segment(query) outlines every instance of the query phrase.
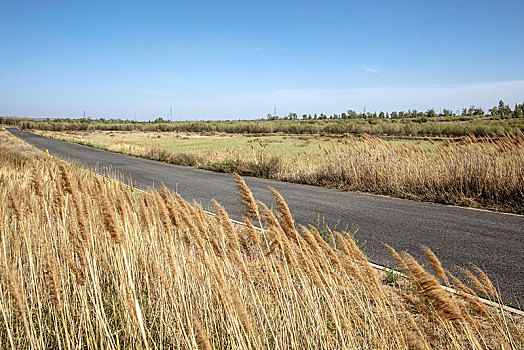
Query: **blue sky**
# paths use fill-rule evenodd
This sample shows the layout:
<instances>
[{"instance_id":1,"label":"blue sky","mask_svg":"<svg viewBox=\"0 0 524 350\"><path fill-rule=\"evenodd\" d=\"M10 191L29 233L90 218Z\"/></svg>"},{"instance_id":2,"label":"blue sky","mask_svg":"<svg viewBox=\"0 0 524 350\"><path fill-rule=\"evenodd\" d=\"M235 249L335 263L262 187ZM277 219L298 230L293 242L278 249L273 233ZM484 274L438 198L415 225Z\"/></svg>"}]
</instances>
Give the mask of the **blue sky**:
<instances>
[{"instance_id":1,"label":"blue sky","mask_svg":"<svg viewBox=\"0 0 524 350\"><path fill-rule=\"evenodd\" d=\"M472 104L489 108L502 99L510 104L524 102L524 1L347 1L98 1L0 0L0 115L80 117L85 109L88 116L135 118L145 120L169 114L169 108L173 107L173 119L227 119L264 117L276 107L279 115L287 113L339 113L348 109L387 110L467 107Z\"/></svg>"}]
</instances>

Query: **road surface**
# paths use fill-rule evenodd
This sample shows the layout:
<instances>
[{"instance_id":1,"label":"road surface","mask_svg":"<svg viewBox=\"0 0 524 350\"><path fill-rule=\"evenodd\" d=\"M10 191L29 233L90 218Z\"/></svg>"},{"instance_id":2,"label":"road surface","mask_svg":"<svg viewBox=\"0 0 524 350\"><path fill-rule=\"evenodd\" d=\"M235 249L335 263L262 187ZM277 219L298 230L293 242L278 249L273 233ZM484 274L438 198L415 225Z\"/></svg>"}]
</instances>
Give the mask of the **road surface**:
<instances>
[{"instance_id":1,"label":"road surface","mask_svg":"<svg viewBox=\"0 0 524 350\"><path fill-rule=\"evenodd\" d=\"M422 244L431 248L439 258L445 268L458 274L456 266L468 267L469 261L482 268L499 288L504 302L508 305L523 309L524 302L524 217L520 216L366 194L246 177L245 181L257 198L270 206L274 203L267 186L275 187L285 198L298 224L316 224L319 218L332 228L338 223L337 230L357 231L356 236L360 243L365 242L364 248L369 260L377 264L394 266L393 261L381 242L388 243L398 251L406 250L421 262L425 261L420 249ZM178 191L186 200L198 200L206 209L211 209L211 199L216 199L226 208L232 218L241 219L242 208L236 199L234 178L231 174L220 173L169 164L120 154L56 140L16 129L7 128L12 134L41 150L49 149L49 153L66 160L79 162L90 168L99 168L109 167L118 172L127 180L131 179L136 186L144 189L164 183L169 189Z\"/></svg>"}]
</instances>

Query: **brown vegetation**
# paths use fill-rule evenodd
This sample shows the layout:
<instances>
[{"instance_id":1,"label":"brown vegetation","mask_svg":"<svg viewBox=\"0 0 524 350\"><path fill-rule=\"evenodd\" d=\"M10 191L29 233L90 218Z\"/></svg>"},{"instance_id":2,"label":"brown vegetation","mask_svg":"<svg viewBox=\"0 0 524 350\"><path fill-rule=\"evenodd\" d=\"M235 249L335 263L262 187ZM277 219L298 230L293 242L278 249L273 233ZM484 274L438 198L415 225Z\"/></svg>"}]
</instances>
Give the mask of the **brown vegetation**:
<instances>
[{"instance_id":1,"label":"brown vegetation","mask_svg":"<svg viewBox=\"0 0 524 350\"><path fill-rule=\"evenodd\" d=\"M315 348L330 349L353 348L393 349L424 348L519 348L523 346L521 320L509 315L501 308L489 309L478 303L478 297L458 280L456 286L463 288L458 296L448 293L439 281L408 255L394 255L407 268L411 281L400 291L383 283L381 275L371 267L364 254L346 233L333 232L334 241L324 242L314 227L297 229L283 198L273 190L278 206L276 212L254 201L249 190L237 176L237 183L248 212L261 220L265 230L257 232L246 218L247 226L232 225L225 210L216 202L215 216L207 215L197 203L191 204L166 190L143 193L75 166L64 164L53 158L31 154L4 132L0 132L0 290L0 346L8 348L202 348ZM476 270L481 282L488 277Z\"/></svg>"}]
</instances>

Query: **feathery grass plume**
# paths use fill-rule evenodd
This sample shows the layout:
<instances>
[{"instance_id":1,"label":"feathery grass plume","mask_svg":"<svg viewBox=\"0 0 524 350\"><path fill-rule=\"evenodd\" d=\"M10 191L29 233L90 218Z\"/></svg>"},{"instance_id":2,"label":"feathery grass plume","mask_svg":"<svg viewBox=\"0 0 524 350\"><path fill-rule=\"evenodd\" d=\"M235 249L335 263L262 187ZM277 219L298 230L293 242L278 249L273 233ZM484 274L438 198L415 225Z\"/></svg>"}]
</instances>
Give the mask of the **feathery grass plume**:
<instances>
[{"instance_id":1,"label":"feathery grass plume","mask_svg":"<svg viewBox=\"0 0 524 350\"><path fill-rule=\"evenodd\" d=\"M309 229L311 232L318 245L321 247L323 252L334 266L340 268L341 264L340 261L336 255L331 247L324 240L317 229L312 225L309 225Z\"/></svg>"},{"instance_id":2,"label":"feathery grass plume","mask_svg":"<svg viewBox=\"0 0 524 350\"><path fill-rule=\"evenodd\" d=\"M204 217L205 213L203 214L203 208L194 200L192 205L189 206L190 212L195 226L198 230L200 234L198 237L206 237L207 235L207 230L205 224L205 219Z\"/></svg>"},{"instance_id":3,"label":"feathery grass plume","mask_svg":"<svg viewBox=\"0 0 524 350\"><path fill-rule=\"evenodd\" d=\"M428 259L433 270L437 277L441 278L447 285L449 282L440 262L436 255L426 246L422 246L422 249L424 253Z\"/></svg>"},{"instance_id":4,"label":"feathery grass plume","mask_svg":"<svg viewBox=\"0 0 524 350\"><path fill-rule=\"evenodd\" d=\"M197 345L200 350L211 350L213 349L210 343L208 336L199 320L195 318L193 318L193 323L195 330L195 334Z\"/></svg>"},{"instance_id":5,"label":"feathery grass plume","mask_svg":"<svg viewBox=\"0 0 524 350\"><path fill-rule=\"evenodd\" d=\"M58 273L57 264L56 260L50 252L46 252L45 257L45 263L43 271L45 285L46 285L50 299L55 306L55 307L60 308L61 304L61 282Z\"/></svg>"},{"instance_id":6,"label":"feathery grass plume","mask_svg":"<svg viewBox=\"0 0 524 350\"><path fill-rule=\"evenodd\" d=\"M61 253L68 265L70 270L72 271L75 278L76 283L80 285L84 285L85 283L85 276L83 270L77 266L76 262L73 257L71 253L66 249L63 249Z\"/></svg>"},{"instance_id":7,"label":"feathery grass plume","mask_svg":"<svg viewBox=\"0 0 524 350\"><path fill-rule=\"evenodd\" d=\"M258 207L251 191L246 184L242 177L238 174L234 172L234 176L238 193L241 199L239 201L247 209L243 213L248 217L257 220L261 219Z\"/></svg>"},{"instance_id":8,"label":"feathery grass plume","mask_svg":"<svg viewBox=\"0 0 524 350\"><path fill-rule=\"evenodd\" d=\"M456 277L450 272L448 271L446 271L447 274L451 279L453 283L452 286L456 289L465 293L473 295L476 295L474 291L470 288L466 286Z\"/></svg>"},{"instance_id":9,"label":"feathery grass plume","mask_svg":"<svg viewBox=\"0 0 524 350\"><path fill-rule=\"evenodd\" d=\"M486 291L488 296L492 297L496 295L497 291L490 279L482 269L481 269L476 265L472 263L471 264L472 268L475 270L480 278L480 280Z\"/></svg>"},{"instance_id":10,"label":"feathery grass plume","mask_svg":"<svg viewBox=\"0 0 524 350\"><path fill-rule=\"evenodd\" d=\"M60 164L59 168L62 180L62 189L63 187L65 193L71 194L73 193L73 189L72 185L68 172L66 168L63 164Z\"/></svg>"},{"instance_id":11,"label":"feathery grass plume","mask_svg":"<svg viewBox=\"0 0 524 350\"><path fill-rule=\"evenodd\" d=\"M233 224L229 219L228 215L224 208L215 200L212 200L214 211L219 222L227 236L231 245L237 250L240 246L237 233L235 231Z\"/></svg>"},{"instance_id":12,"label":"feathery grass plume","mask_svg":"<svg viewBox=\"0 0 524 350\"><path fill-rule=\"evenodd\" d=\"M260 238L255 228L252 224L248 219L244 217L243 220L245 230L244 231L247 237L252 243L256 245L260 244Z\"/></svg>"},{"instance_id":13,"label":"feathery grass plume","mask_svg":"<svg viewBox=\"0 0 524 350\"><path fill-rule=\"evenodd\" d=\"M284 199L278 191L272 187L269 187L270 192L272 193L277 204L277 210L278 216L281 221L281 225L288 238L294 241L297 241L298 233L295 227L294 220L291 214L288 206Z\"/></svg>"},{"instance_id":14,"label":"feathery grass plume","mask_svg":"<svg viewBox=\"0 0 524 350\"><path fill-rule=\"evenodd\" d=\"M160 193L164 202L166 206L172 223L175 227L179 227L179 222L177 209L177 205L174 200L173 197L167 188L162 183Z\"/></svg>"},{"instance_id":15,"label":"feathery grass plume","mask_svg":"<svg viewBox=\"0 0 524 350\"><path fill-rule=\"evenodd\" d=\"M158 212L157 212L159 216L163 226L166 231L170 231L171 229L171 220L169 216L168 210L164 202L164 201L158 192L154 189L153 188L152 192L155 202L156 200L156 205L158 209Z\"/></svg>"},{"instance_id":16,"label":"feathery grass plume","mask_svg":"<svg viewBox=\"0 0 524 350\"><path fill-rule=\"evenodd\" d=\"M82 202L79 197L79 194L75 192L73 196L73 202L74 210L77 222L76 222L79 229L78 231L80 235L83 242L88 242L88 226L86 218L87 214Z\"/></svg>"},{"instance_id":17,"label":"feathery grass plume","mask_svg":"<svg viewBox=\"0 0 524 350\"><path fill-rule=\"evenodd\" d=\"M56 181L54 186L53 199L54 210L55 210L57 216L60 218L62 217L62 211L64 203L64 198L65 196L63 192L62 187L60 184L60 182Z\"/></svg>"},{"instance_id":18,"label":"feathery grass plume","mask_svg":"<svg viewBox=\"0 0 524 350\"><path fill-rule=\"evenodd\" d=\"M148 208L145 200L141 200L140 203L138 213L141 223L147 230L149 230L151 226L151 220L149 208Z\"/></svg>"},{"instance_id":19,"label":"feathery grass plume","mask_svg":"<svg viewBox=\"0 0 524 350\"><path fill-rule=\"evenodd\" d=\"M35 167L32 174L32 182L31 184L35 194L38 196L42 197L43 195L41 179L41 174L39 170Z\"/></svg>"},{"instance_id":20,"label":"feathery grass plume","mask_svg":"<svg viewBox=\"0 0 524 350\"><path fill-rule=\"evenodd\" d=\"M114 203L118 214L122 219L122 221L125 217L126 212L125 207L125 202L121 200L117 199L115 199Z\"/></svg>"},{"instance_id":21,"label":"feathery grass plume","mask_svg":"<svg viewBox=\"0 0 524 350\"><path fill-rule=\"evenodd\" d=\"M387 244L382 242L382 246L383 244L389 251L391 256L393 257L397 264L402 270L402 272L407 273L409 273L409 269L405 262L403 261L402 257L398 254L394 248Z\"/></svg>"},{"instance_id":22,"label":"feathery grass plume","mask_svg":"<svg viewBox=\"0 0 524 350\"><path fill-rule=\"evenodd\" d=\"M488 296L489 295L485 287L479 280L479 279L468 270L464 268L460 267L459 268L459 269L464 275L475 291L486 296Z\"/></svg>"},{"instance_id":23,"label":"feathery grass plume","mask_svg":"<svg viewBox=\"0 0 524 350\"><path fill-rule=\"evenodd\" d=\"M11 191L8 195L8 198L15 217L18 221L21 221L22 217L22 212L17 200L15 198Z\"/></svg>"},{"instance_id":24,"label":"feathery grass plume","mask_svg":"<svg viewBox=\"0 0 524 350\"><path fill-rule=\"evenodd\" d=\"M82 177L78 176L77 178L76 176L76 192L82 193L83 194L85 193L84 182L86 179Z\"/></svg>"},{"instance_id":25,"label":"feathery grass plume","mask_svg":"<svg viewBox=\"0 0 524 350\"><path fill-rule=\"evenodd\" d=\"M184 224L186 227L186 229L192 232L194 232L198 229L194 225L192 217L189 203L182 198L177 193L177 199L176 203L177 207L177 212L179 213L181 220Z\"/></svg>"},{"instance_id":26,"label":"feathery grass plume","mask_svg":"<svg viewBox=\"0 0 524 350\"><path fill-rule=\"evenodd\" d=\"M11 263L8 264L7 260L5 256L1 256L1 260L4 262L3 267L1 272L0 270L0 282L4 282L5 287L13 299L14 300L15 310L16 314L22 319L27 330L27 313L24 293L22 291L21 284L17 277L17 274L13 271L14 269Z\"/></svg>"},{"instance_id":27,"label":"feathery grass plume","mask_svg":"<svg viewBox=\"0 0 524 350\"><path fill-rule=\"evenodd\" d=\"M131 197L131 196L127 190L125 190L123 191L126 201L130 208L132 213L136 213L137 211L137 209L135 203Z\"/></svg>"},{"instance_id":28,"label":"feathery grass plume","mask_svg":"<svg viewBox=\"0 0 524 350\"><path fill-rule=\"evenodd\" d=\"M432 348L428 347L424 340L418 336L418 334L413 332L407 329L406 334L406 339L408 346L409 349L424 350L428 350Z\"/></svg>"},{"instance_id":29,"label":"feathery grass plume","mask_svg":"<svg viewBox=\"0 0 524 350\"><path fill-rule=\"evenodd\" d=\"M109 201L106 196L104 192L99 195L100 201L100 214L103 220L104 226L107 232L109 232L111 239L114 244L121 244L124 240L124 236L121 230L116 221L115 214L114 216L113 207L109 203Z\"/></svg>"},{"instance_id":30,"label":"feathery grass plume","mask_svg":"<svg viewBox=\"0 0 524 350\"><path fill-rule=\"evenodd\" d=\"M309 247L315 254L320 255L321 255L321 251L319 245L311 232L303 225L299 225L299 228L302 235Z\"/></svg>"},{"instance_id":31,"label":"feathery grass plume","mask_svg":"<svg viewBox=\"0 0 524 350\"><path fill-rule=\"evenodd\" d=\"M232 305L236 312L246 331L246 333L250 335L253 334L253 328L246 309L240 297L239 292L235 288L231 287L230 289L230 293L232 300Z\"/></svg>"},{"instance_id":32,"label":"feathery grass plume","mask_svg":"<svg viewBox=\"0 0 524 350\"><path fill-rule=\"evenodd\" d=\"M362 269L362 272L366 278L359 277L359 280L365 283L371 290L376 291L375 296L378 297L384 297L383 290L378 273L370 264L367 258L357 245L351 236L346 233L346 237L341 234L338 235L338 239L341 246L345 252L347 251L351 252L350 258L354 259ZM330 246L326 244L328 247Z\"/></svg>"},{"instance_id":33,"label":"feathery grass plume","mask_svg":"<svg viewBox=\"0 0 524 350\"><path fill-rule=\"evenodd\" d=\"M460 310L450 297L447 294L435 277L425 271L409 253L404 252L402 257L409 269L420 293L432 304L437 312L445 319L452 321L461 321L463 318Z\"/></svg>"}]
</instances>

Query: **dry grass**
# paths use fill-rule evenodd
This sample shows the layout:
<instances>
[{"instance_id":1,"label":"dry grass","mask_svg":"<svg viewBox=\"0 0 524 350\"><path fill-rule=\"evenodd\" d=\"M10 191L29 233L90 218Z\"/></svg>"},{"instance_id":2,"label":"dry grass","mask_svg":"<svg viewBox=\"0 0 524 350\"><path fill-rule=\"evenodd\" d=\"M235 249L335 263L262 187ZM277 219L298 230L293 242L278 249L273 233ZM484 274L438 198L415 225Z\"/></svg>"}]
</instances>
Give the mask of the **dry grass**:
<instances>
[{"instance_id":1,"label":"dry grass","mask_svg":"<svg viewBox=\"0 0 524 350\"><path fill-rule=\"evenodd\" d=\"M500 309L478 309L476 296L464 284L460 296L448 294L437 280L407 255L395 255L409 269L412 280L402 292L387 285L347 234L334 232L335 240L329 244L323 241L314 227L296 229L284 199L273 190L279 205L276 212L252 200L249 190L238 178L239 189L250 213L257 212L266 231L260 232L249 226L232 226L222 206L215 204L216 216L206 215L198 204L191 204L165 190L142 193L74 166L63 164L52 158L21 153L21 146L4 132L0 132L0 295L0 348L24 348L103 349L122 348L229 348L320 348L324 349L359 348L385 349L434 348L444 349L485 348L519 349L523 346L521 320ZM478 273L481 281L488 277Z\"/></svg>"},{"instance_id":2,"label":"dry grass","mask_svg":"<svg viewBox=\"0 0 524 350\"><path fill-rule=\"evenodd\" d=\"M264 138L240 137L201 137L185 138L173 133L166 133L160 141L150 141L150 134L128 133L111 133L118 141L113 140L105 132L83 133L45 133L49 136L85 143L114 151L177 164L286 181L381 194L404 198L457 205L482 208L524 214L524 134L518 130L515 134L492 137L465 137L458 141L440 141L431 143L427 141L389 141L365 135L358 137L350 136L332 139L319 137L268 136Z\"/></svg>"}]
</instances>

